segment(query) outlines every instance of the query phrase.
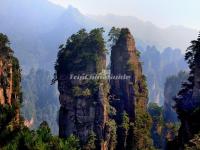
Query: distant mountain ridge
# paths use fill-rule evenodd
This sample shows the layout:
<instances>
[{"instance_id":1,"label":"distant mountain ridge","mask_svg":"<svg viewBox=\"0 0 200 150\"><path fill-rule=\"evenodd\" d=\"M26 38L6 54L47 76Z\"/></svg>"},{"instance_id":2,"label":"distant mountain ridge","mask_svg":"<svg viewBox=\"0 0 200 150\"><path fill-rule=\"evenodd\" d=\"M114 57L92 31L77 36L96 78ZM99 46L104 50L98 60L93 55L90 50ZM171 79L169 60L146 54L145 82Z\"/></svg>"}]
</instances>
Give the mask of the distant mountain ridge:
<instances>
[{"instance_id":1,"label":"distant mountain ridge","mask_svg":"<svg viewBox=\"0 0 200 150\"><path fill-rule=\"evenodd\" d=\"M161 28L157 26L151 22L147 21L143 21L133 16L120 16L109 14L110 15L100 16L91 16L89 17L105 25L110 26L125 27L123 26L130 28L132 33L134 33L137 42L138 41L152 46L154 45L160 49L163 49L167 47L180 48L184 53L188 45L188 43L197 36L198 31L194 29L192 29L182 26L172 26L165 28Z\"/></svg>"},{"instance_id":2,"label":"distant mountain ridge","mask_svg":"<svg viewBox=\"0 0 200 150\"><path fill-rule=\"evenodd\" d=\"M67 10L51 3L47 0L24 0L16 1L8 0L6 1L0 1L0 16L1 20L0 27L0 31L8 35L12 44L13 48L16 49L16 54L19 58L24 72L28 73L32 67L37 68L43 68L53 70L53 65L59 45L69 36L73 33L77 31L81 28L86 28L93 24L87 17L83 15L76 9L70 6Z\"/></svg>"}]
</instances>

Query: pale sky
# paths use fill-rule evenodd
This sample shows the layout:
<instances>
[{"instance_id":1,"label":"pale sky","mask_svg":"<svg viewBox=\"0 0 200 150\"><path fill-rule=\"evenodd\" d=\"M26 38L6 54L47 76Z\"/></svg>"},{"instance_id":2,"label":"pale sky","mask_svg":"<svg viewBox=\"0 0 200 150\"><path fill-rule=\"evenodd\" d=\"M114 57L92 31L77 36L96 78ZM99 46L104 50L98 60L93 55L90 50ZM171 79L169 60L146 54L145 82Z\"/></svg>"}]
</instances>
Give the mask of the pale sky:
<instances>
[{"instance_id":1,"label":"pale sky","mask_svg":"<svg viewBox=\"0 0 200 150\"><path fill-rule=\"evenodd\" d=\"M113 14L125 16L134 16L139 18L145 21L150 21L155 24L161 27L166 27L172 25L183 25L183 26L192 28L200 30L200 0L48 0L67 8L68 5L72 5L74 7L79 9L81 13L89 15L98 15Z\"/></svg>"}]
</instances>

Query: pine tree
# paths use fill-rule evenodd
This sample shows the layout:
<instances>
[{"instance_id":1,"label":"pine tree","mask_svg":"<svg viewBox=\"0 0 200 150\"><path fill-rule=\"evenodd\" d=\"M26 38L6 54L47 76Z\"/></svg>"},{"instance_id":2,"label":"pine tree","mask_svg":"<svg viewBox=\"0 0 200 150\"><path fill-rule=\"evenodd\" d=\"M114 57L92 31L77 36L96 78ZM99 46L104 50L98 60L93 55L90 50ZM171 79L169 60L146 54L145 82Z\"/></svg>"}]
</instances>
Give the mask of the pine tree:
<instances>
[{"instance_id":1,"label":"pine tree","mask_svg":"<svg viewBox=\"0 0 200 150\"><path fill-rule=\"evenodd\" d=\"M185 149L184 146L186 144L194 137L194 135L199 133L200 129L200 123L199 119L200 111L200 91L199 93L200 87L200 35L199 33L197 40L195 40L191 41L191 47L190 45L186 51L185 58L187 62L190 70L188 80L182 84L182 88L174 99L176 103L175 106L176 111L181 122L181 126L179 130L178 140L174 140L174 145L178 145L177 146L180 150Z\"/></svg>"},{"instance_id":2,"label":"pine tree","mask_svg":"<svg viewBox=\"0 0 200 150\"><path fill-rule=\"evenodd\" d=\"M195 75L198 69L199 71L200 67L200 32L197 39L198 40L195 40L191 41L191 46L188 47L186 51L185 58L185 59L188 64L190 71L189 76L187 81L182 84L182 88L179 92L175 98L176 105L175 106L176 110L178 114L182 114L186 111L187 111L194 108L190 107L192 102L191 102L194 90L193 92L193 90L195 86L195 79L196 75Z\"/></svg>"}]
</instances>

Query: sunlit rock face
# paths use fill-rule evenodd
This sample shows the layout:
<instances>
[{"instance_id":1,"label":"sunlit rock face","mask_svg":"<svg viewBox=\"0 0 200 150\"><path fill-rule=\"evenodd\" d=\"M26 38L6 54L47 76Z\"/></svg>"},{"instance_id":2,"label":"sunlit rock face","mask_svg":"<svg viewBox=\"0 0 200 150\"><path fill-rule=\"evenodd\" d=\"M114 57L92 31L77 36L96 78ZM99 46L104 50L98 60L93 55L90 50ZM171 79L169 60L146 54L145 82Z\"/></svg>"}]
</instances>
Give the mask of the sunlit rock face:
<instances>
[{"instance_id":1,"label":"sunlit rock face","mask_svg":"<svg viewBox=\"0 0 200 150\"><path fill-rule=\"evenodd\" d=\"M117 131L118 139L117 149L121 149L132 148L136 147L140 149L144 149L141 145L143 139L139 140L135 143L134 139L136 134L135 135L133 130L132 132L132 128L136 122L135 127L136 128L137 117L138 118L147 113L147 102L148 92L146 87L145 78L142 73L142 68L141 64L139 60L139 53L135 46L135 41L133 37L128 29L124 28L125 29L121 29L120 37L116 43L112 48L111 57L111 74L114 76L125 75L130 77L124 80L111 80L110 85L111 83L111 88L110 92L112 96L111 101L112 105L116 108L117 114L115 120L119 127ZM124 119L127 118L123 115L126 114L129 120L128 126L130 126L129 130L125 127L121 127L121 124L124 124ZM137 142L141 144L136 145Z\"/></svg>"},{"instance_id":2,"label":"sunlit rock face","mask_svg":"<svg viewBox=\"0 0 200 150\"><path fill-rule=\"evenodd\" d=\"M13 74L12 73L12 63L7 60L1 56L0 59L0 79L1 77L0 86L0 104L2 104L2 105L6 103L10 105L11 105L12 88L13 79L12 78Z\"/></svg>"},{"instance_id":3,"label":"sunlit rock face","mask_svg":"<svg viewBox=\"0 0 200 150\"><path fill-rule=\"evenodd\" d=\"M10 43L7 36L1 33L0 34L0 105L1 109L14 107L13 108L12 110L13 112L13 119L11 125L12 123L15 127L16 126L18 125L21 118L20 119L19 113L20 103L22 102L21 83L21 71L18 60L15 56L14 58L14 53L10 47Z\"/></svg>"},{"instance_id":4,"label":"sunlit rock face","mask_svg":"<svg viewBox=\"0 0 200 150\"><path fill-rule=\"evenodd\" d=\"M138 60L137 51L135 46L135 42L132 35L131 34L128 29L122 29L121 33L122 32L120 37L115 46L114 45L112 49L111 60L111 74L115 76L120 75L124 75L124 74L130 77L130 79L126 80L111 80L111 89L114 95L115 95L120 98L121 102L120 103L122 108L119 109L126 110L128 114L129 114L132 120L134 120L135 112L134 113L135 98L134 94L135 95L133 87L136 84L140 84L139 78L141 78L142 74L141 64Z\"/></svg>"}]
</instances>

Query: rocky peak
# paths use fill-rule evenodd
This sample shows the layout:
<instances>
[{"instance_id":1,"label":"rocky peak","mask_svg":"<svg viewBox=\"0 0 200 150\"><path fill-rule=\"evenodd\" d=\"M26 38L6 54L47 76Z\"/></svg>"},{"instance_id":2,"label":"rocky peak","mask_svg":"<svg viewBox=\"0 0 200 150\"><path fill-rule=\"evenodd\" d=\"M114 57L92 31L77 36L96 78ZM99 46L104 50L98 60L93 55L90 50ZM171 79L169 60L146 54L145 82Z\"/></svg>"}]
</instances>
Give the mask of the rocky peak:
<instances>
[{"instance_id":1,"label":"rocky peak","mask_svg":"<svg viewBox=\"0 0 200 150\"><path fill-rule=\"evenodd\" d=\"M123 105L130 116L134 117L134 104L135 106L134 95L135 93L133 88L135 84L140 84L139 77L140 79L142 74L141 65L139 59L137 55L137 52L134 39L129 30L125 28L121 30L121 33L119 38L115 46L113 46L111 56L111 74L116 76L119 75L124 75L124 74L130 77L130 79L126 80L115 80L111 81L111 89L116 96L127 100L123 100Z\"/></svg>"},{"instance_id":2,"label":"rocky peak","mask_svg":"<svg viewBox=\"0 0 200 150\"><path fill-rule=\"evenodd\" d=\"M111 73L117 74L121 74L126 73L131 76L134 72L134 76L136 80L141 76L141 71L142 73L141 67L141 63L140 65L139 59L137 54L138 52L135 46L135 41L129 30L126 28L125 28L121 30L121 33L119 38L115 46L113 46L112 50L111 63L113 64L111 67Z\"/></svg>"},{"instance_id":3,"label":"rocky peak","mask_svg":"<svg viewBox=\"0 0 200 150\"><path fill-rule=\"evenodd\" d=\"M127 48L127 52L128 51L132 52L136 50L135 47L135 41L129 30L130 29L124 28L122 30L121 28L121 33L119 38L117 42L119 45L121 42L122 46L123 46Z\"/></svg>"},{"instance_id":4,"label":"rocky peak","mask_svg":"<svg viewBox=\"0 0 200 150\"><path fill-rule=\"evenodd\" d=\"M200 76L199 78L200 70L200 34L197 39L198 40L193 40L187 50L185 55L185 59L187 62L190 69L189 76L187 81L183 83L181 88L174 100L175 100L175 105L176 111L181 122L181 125L179 129L179 132L177 140L177 146L180 150L185 149L185 146L190 143L187 142L194 141L191 139L195 136L194 135L199 133L200 129L200 122L198 118L199 118L200 110ZM172 142L176 142L175 140Z\"/></svg>"},{"instance_id":5,"label":"rocky peak","mask_svg":"<svg viewBox=\"0 0 200 150\"><path fill-rule=\"evenodd\" d=\"M76 135L80 139L81 147L84 149L106 149L108 146L109 140L110 139L106 138L109 133L106 132L107 127L106 123L109 121L107 109L108 105L109 105L107 97L108 89L107 81L99 79L100 80L80 79L69 78L74 75L96 75L102 72L101 71L106 69L105 58L105 48L104 41L102 37L102 29L95 29L88 33L84 30L80 30L77 34L72 35L69 39L65 47L61 49L59 57L58 57L56 69L57 73L58 87L60 94L60 103L61 105L59 113L59 133L60 137L64 138L69 136L72 134Z\"/></svg>"},{"instance_id":6,"label":"rocky peak","mask_svg":"<svg viewBox=\"0 0 200 150\"><path fill-rule=\"evenodd\" d=\"M81 79L75 79L71 78L71 75L77 75L90 74L97 75L106 69L105 44L102 34L103 30L101 29L95 29L88 33L84 30L81 30L70 37L65 45L61 46L55 68L56 72L55 76L58 81L58 87L60 94L60 103L61 105L59 113L59 135L64 138L74 134L79 137L82 149L95 149L99 150L116 149L140 149L149 149L151 143L144 141L149 141L150 119L147 113L147 90L144 76L143 76L140 62L138 52L135 46L135 42L133 37L128 29L121 29L119 38L116 43L112 48L111 59L111 74L117 78L110 81L110 99L108 99L109 87L107 80L103 79L93 80ZM119 79L120 75L126 77L123 79ZM143 137L137 140L137 135L138 135ZM141 131L141 129L145 128L141 133Z\"/></svg>"},{"instance_id":7,"label":"rocky peak","mask_svg":"<svg viewBox=\"0 0 200 150\"><path fill-rule=\"evenodd\" d=\"M110 92L112 96L111 102L113 106L117 111L116 118L116 122L119 127L117 132L118 134L118 140L117 149L134 149L135 146L138 149L145 149L145 143L142 144L140 143L146 139L134 140L136 134L136 130L140 128L140 123L137 122L143 118L139 118L143 116L148 116L147 109L147 98L148 94L146 86L145 78L142 73L142 69L141 64L139 60L139 53L135 46L135 41L129 30L126 28L121 29L119 38L116 43L112 48L111 55L111 74L114 76L125 75L130 78L123 80L111 80L111 88ZM147 121L151 118L148 118L144 121ZM144 122L143 126L146 123ZM125 125L127 126L122 126ZM147 131L148 133L148 128ZM147 137L149 136L144 136Z\"/></svg>"}]
</instances>

